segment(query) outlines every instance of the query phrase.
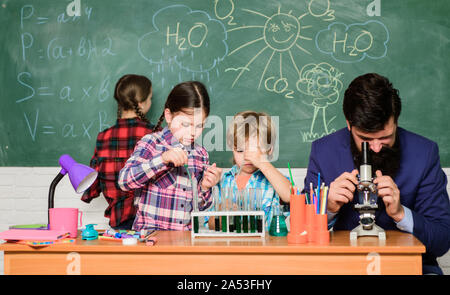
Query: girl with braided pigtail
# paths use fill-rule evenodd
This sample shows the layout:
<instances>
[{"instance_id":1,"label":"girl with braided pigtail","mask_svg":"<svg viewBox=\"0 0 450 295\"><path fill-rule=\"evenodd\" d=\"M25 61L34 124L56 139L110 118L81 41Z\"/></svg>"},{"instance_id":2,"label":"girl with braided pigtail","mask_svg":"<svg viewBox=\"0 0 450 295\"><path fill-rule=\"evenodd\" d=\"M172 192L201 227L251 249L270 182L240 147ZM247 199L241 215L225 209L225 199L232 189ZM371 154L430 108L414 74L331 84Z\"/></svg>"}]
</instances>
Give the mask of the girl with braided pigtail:
<instances>
[{"instance_id":1,"label":"girl with braided pigtail","mask_svg":"<svg viewBox=\"0 0 450 295\"><path fill-rule=\"evenodd\" d=\"M109 223L112 228L118 230L130 230L136 214L136 209L134 205L134 192L130 191L126 192L121 190L118 184L118 177L120 170L132 153L137 142L144 136L153 132L154 127L145 116L151 107L152 89L152 84L150 80L143 76L130 74L122 76L115 86L114 97L118 104L116 124L99 133L97 139L94 154L89 165L98 171L98 178L94 183L82 196L83 201L89 203L102 193L108 204L104 216L110 219Z\"/></svg>"}]
</instances>

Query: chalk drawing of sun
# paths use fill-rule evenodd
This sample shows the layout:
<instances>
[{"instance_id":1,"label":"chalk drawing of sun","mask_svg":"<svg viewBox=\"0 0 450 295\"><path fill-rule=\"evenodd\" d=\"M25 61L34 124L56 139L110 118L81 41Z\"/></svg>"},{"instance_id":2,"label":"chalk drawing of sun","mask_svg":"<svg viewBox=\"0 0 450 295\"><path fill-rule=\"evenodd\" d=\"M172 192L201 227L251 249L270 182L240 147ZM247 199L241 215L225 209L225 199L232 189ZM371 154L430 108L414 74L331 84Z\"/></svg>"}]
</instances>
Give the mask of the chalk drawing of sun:
<instances>
[{"instance_id":1,"label":"chalk drawing of sun","mask_svg":"<svg viewBox=\"0 0 450 295\"><path fill-rule=\"evenodd\" d=\"M227 32L231 32L239 30L254 28L260 28L262 31L260 37L241 45L230 52L228 56L232 55L252 44L261 43L261 49L243 66L235 68L229 68L224 71L234 71L239 72L232 84L233 88L245 71L250 71L251 64L265 51L272 51L260 76L258 88L260 88L266 72L273 59L276 66L280 68L280 75L283 79L283 60L289 60L299 74L299 71L292 54L292 50L299 50L306 54L311 55L311 52L302 47L303 42L311 41L312 38L302 35L303 31L313 26L302 25L302 18L310 13L306 13L298 17L292 15L292 11L285 13L281 13L281 6L279 6L277 12L271 16L268 16L256 11L248 9L241 9L252 14L257 15L265 19L265 23L260 25L252 25L239 27L228 30Z\"/></svg>"}]
</instances>

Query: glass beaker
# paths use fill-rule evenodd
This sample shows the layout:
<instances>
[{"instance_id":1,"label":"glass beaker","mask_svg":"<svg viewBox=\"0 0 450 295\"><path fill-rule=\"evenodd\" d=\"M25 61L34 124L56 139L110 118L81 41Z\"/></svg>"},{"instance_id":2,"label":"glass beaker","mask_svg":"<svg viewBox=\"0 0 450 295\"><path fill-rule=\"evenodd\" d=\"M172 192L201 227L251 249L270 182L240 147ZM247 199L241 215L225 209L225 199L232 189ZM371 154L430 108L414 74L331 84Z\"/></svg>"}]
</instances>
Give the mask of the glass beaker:
<instances>
[{"instance_id":1,"label":"glass beaker","mask_svg":"<svg viewBox=\"0 0 450 295\"><path fill-rule=\"evenodd\" d=\"M270 224L269 233L272 236L286 236L288 233L285 218L281 210L280 205L278 200L274 200L272 204L273 216Z\"/></svg>"}]
</instances>

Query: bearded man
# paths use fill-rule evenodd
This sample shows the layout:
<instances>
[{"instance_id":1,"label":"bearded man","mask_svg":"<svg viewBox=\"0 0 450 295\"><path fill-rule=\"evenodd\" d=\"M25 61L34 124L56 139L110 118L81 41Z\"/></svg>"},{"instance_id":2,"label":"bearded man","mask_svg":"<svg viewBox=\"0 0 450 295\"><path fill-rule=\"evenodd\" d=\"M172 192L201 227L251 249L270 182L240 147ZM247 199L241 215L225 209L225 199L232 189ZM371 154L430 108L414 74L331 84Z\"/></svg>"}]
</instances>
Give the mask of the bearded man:
<instances>
[{"instance_id":1,"label":"bearded man","mask_svg":"<svg viewBox=\"0 0 450 295\"><path fill-rule=\"evenodd\" d=\"M371 154L372 173L377 189L378 196L376 216L376 224L386 230L398 230L411 233L425 245L426 251L422 258L424 274L432 273L443 274L435 258L445 254L450 247L450 206L448 194L446 190L447 178L441 167L437 143L397 126L401 110L401 101L398 92L386 78L377 74L369 73L358 77L351 82L344 95L343 108L347 127L313 142L305 182L305 188L309 189L311 183L316 187L319 173L322 182L329 186L327 209L329 224L335 230L351 230L359 225L359 214L353 207L358 201L356 186L358 182L358 171L361 161L361 142L368 142Z\"/></svg>"}]
</instances>

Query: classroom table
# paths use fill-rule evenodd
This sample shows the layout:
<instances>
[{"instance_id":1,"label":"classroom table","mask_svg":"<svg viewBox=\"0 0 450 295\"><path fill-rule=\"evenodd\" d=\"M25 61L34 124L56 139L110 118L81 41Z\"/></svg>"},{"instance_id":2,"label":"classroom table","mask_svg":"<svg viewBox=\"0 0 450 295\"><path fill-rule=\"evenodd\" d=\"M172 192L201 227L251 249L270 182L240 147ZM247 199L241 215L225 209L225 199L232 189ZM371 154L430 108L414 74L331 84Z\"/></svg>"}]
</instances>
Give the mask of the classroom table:
<instances>
[{"instance_id":1,"label":"classroom table","mask_svg":"<svg viewBox=\"0 0 450 295\"><path fill-rule=\"evenodd\" d=\"M192 240L190 232L159 231L156 236L158 240L154 246L146 246L144 242L131 246L124 246L120 242L103 240L84 241L79 235L75 243L65 244L57 244L39 248L11 243L0 244L0 251L4 251L4 274L45 274L122 275L126 274L191 275L201 274L256 275L332 275L373 274L392 275L396 274L407 275L416 275L422 272L422 259L421 254L425 252L425 246L412 235L398 231L387 231L385 242L375 237L360 237L355 243L349 240L349 231L337 231L331 233L330 243L326 246L312 243L293 245L288 245L286 237L274 237L267 235L263 238L259 237L222 238L198 237Z\"/></svg>"}]
</instances>

